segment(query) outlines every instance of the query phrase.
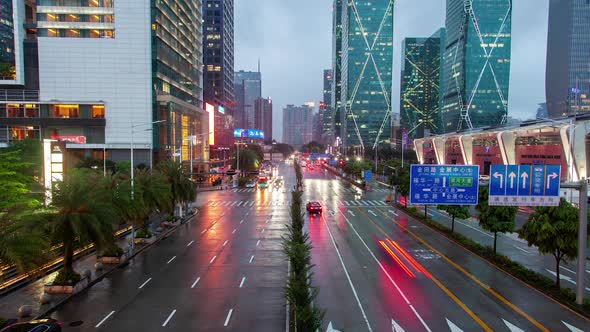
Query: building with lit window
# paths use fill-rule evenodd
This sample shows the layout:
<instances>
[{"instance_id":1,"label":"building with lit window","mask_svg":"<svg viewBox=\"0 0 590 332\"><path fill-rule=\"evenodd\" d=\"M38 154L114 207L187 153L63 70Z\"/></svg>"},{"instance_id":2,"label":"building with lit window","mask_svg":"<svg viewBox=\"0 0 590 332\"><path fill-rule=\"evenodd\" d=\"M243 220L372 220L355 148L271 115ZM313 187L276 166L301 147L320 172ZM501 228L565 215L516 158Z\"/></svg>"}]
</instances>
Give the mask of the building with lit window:
<instances>
[{"instance_id":1,"label":"building with lit window","mask_svg":"<svg viewBox=\"0 0 590 332\"><path fill-rule=\"evenodd\" d=\"M66 142L68 151L79 158L92 157L99 159L106 158L116 161L130 160L130 147L133 146L135 163L147 164L180 155L187 166L190 146L194 149L195 164L205 167L208 156L208 147L206 143L209 127L206 114L202 109L202 65L201 4L200 0L186 1L173 1L175 5L170 7L162 2L150 0L132 1L92 0L25 0L26 10L13 12L15 30L22 28L23 44L22 61L24 82L17 87L0 86L0 141L6 143L27 137L39 139L50 138ZM192 135L199 137L194 145L187 137Z\"/></svg>"},{"instance_id":2,"label":"building with lit window","mask_svg":"<svg viewBox=\"0 0 590 332\"><path fill-rule=\"evenodd\" d=\"M283 109L283 143L289 144L297 148L312 141L313 139L313 123L314 120L313 103L308 103L305 105L300 106L288 105Z\"/></svg>"},{"instance_id":3,"label":"building with lit window","mask_svg":"<svg viewBox=\"0 0 590 332\"><path fill-rule=\"evenodd\" d=\"M323 143L330 145L333 144L334 138L334 114L332 106L332 94L333 78L333 74L331 69L326 69L323 73L323 99L320 103L319 109L321 130L320 139Z\"/></svg>"},{"instance_id":4,"label":"building with lit window","mask_svg":"<svg viewBox=\"0 0 590 332\"><path fill-rule=\"evenodd\" d=\"M444 50L445 30L441 29L429 38L405 38L402 43L401 91L400 96L401 127L408 132L408 136L413 138L426 136L430 133L435 134L440 131L440 95L441 61Z\"/></svg>"},{"instance_id":5,"label":"building with lit window","mask_svg":"<svg viewBox=\"0 0 590 332\"><path fill-rule=\"evenodd\" d=\"M204 73L204 101L223 108L223 113L218 112L215 126L216 146L221 147L233 146L234 111L235 107L234 86L234 0L203 0L203 51Z\"/></svg>"},{"instance_id":6,"label":"building with lit window","mask_svg":"<svg viewBox=\"0 0 590 332\"><path fill-rule=\"evenodd\" d=\"M342 84L341 77L342 38L342 0L334 0L333 5L332 45L332 72L331 101L330 105L333 113L333 123L332 127L333 132L332 139L329 143L336 147L342 136L341 133L341 125L344 120L344 114L341 110L341 88Z\"/></svg>"},{"instance_id":7,"label":"building with lit window","mask_svg":"<svg viewBox=\"0 0 590 332\"><path fill-rule=\"evenodd\" d=\"M237 127L242 128L254 128L255 122L255 102L257 99L262 97L262 86L260 70L253 72L240 70L240 71L234 73L234 84L236 103L236 111L235 111L237 123Z\"/></svg>"},{"instance_id":8,"label":"building with lit window","mask_svg":"<svg viewBox=\"0 0 590 332\"><path fill-rule=\"evenodd\" d=\"M255 116L254 129L259 129L263 131L265 136L265 142L272 144L273 136L272 124L273 120L273 106L271 98L259 98L255 100Z\"/></svg>"},{"instance_id":9,"label":"building with lit window","mask_svg":"<svg viewBox=\"0 0 590 332\"><path fill-rule=\"evenodd\" d=\"M448 0L446 16L446 41L443 70L443 89L442 132L471 129L505 124L508 112L508 99L511 52L511 25L512 1L482 0Z\"/></svg>"},{"instance_id":10,"label":"building with lit window","mask_svg":"<svg viewBox=\"0 0 590 332\"><path fill-rule=\"evenodd\" d=\"M371 149L380 144L390 144L391 113L392 109L391 102L393 58L393 18L394 0L360 0L358 1L342 1L342 39L340 64L341 84L340 90L341 98L340 113L344 115L344 120L341 125L341 134L344 146L358 148L362 151Z\"/></svg>"},{"instance_id":11,"label":"building with lit window","mask_svg":"<svg viewBox=\"0 0 590 332\"><path fill-rule=\"evenodd\" d=\"M550 0L549 5L548 40L547 51L546 85L546 93L548 116L553 118L590 112L590 19L590 2L586 0Z\"/></svg>"}]
</instances>

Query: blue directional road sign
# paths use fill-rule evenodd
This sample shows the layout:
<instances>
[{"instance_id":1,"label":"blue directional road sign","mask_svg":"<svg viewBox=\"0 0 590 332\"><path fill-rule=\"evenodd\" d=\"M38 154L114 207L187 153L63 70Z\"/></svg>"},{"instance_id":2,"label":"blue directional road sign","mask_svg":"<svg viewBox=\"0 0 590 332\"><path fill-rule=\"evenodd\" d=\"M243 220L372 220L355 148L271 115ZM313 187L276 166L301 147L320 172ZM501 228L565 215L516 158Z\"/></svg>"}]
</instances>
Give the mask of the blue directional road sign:
<instances>
[{"instance_id":1,"label":"blue directional road sign","mask_svg":"<svg viewBox=\"0 0 590 332\"><path fill-rule=\"evenodd\" d=\"M478 200L479 172L479 166L451 165L411 165L410 186L410 204L451 205L477 205Z\"/></svg>"},{"instance_id":2,"label":"blue directional road sign","mask_svg":"<svg viewBox=\"0 0 590 332\"><path fill-rule=\"evenodd\" d=\"M561 165L492 165L490 174L489 201L489 205L498 206L557 206L559 203L559 192L561 169Z\"/></svg>"},{"instance_id":3,"label":"blue directional road sign","mask_svg":"<svg viewBox=\"0 0 590 332\"><path fill-rule=\"evenodd\" d=\"M364 173L364 179L366 183L367 181L367 183L372 181L372 171L370 170L365 170Z\"/></svg>"}]
</instances>

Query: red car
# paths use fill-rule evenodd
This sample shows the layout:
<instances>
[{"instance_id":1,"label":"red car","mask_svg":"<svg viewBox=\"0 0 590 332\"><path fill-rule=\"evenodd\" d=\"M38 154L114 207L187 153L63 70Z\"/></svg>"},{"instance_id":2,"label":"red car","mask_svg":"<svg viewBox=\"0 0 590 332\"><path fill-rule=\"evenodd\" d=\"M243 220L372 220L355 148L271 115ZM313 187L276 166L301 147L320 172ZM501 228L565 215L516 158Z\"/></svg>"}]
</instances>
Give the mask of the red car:
<instances>
[{"instance_id":1,"label":"red car","mask_svg":"<svg viewBox=\"0 0 590 332\"><path fill-rule=\"evenodd\" d=\"M322 213L322 207L320 203L318 202L308 202L306 206L306 209L308 213L313 214L313 213L320 214Z\"/></svg>"}]
</instances>

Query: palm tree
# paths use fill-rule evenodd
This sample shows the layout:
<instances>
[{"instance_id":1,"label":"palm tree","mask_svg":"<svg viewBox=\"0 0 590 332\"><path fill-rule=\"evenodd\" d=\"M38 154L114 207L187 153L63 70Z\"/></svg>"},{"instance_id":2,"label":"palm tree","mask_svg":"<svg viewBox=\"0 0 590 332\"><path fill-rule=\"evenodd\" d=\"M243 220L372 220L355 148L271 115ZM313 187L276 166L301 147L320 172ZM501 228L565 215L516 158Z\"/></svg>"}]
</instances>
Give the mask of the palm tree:
<instances>
[{"instance_id":1,"label":"palm tree","mask_svg":"<svg viewBox=\"0 0 590 332\"><path fill-rule=\"evenodd\" d=\"M112 242L112 237L114 230L114 223L117 219L115 214L110 192L105 189L103 177L89 170L79 169L74 169L65 174L63 182L57 183L53 191L52 201L47 210L36 212L29 216L31 220L45 222L52 244L63 244L61 248L64 260L63 267L54 282L58 284L68 284L79 279L79 275L73 270L74 249L77 242L84 244L93 243L100 249Z\"/></svg>"},{"instance_id":2,"label":"palm tree","mask_svg":"<svg viewBox=\"0 0 590 332\"><path fill-rule=\"evenodd\" d=\"M0 217L0 248L0 260L1 264L14 265L20 273L28 271L41 265L49 260L49 244L43 231L39 224L28 218L21 218L18 213L3 213Z\"/></svg>"},{"instance_id":3,"label":"palm tree","mask_svg":"<svg viewBox=\"0 0 590 332\"><path fill-rule=\"evenodd\" d=\"M158 169L165 178L171 188L171 201L173 206L175 207L179 204L183 205L188 202L193 202L196 198L196 192L194 184L191 179L184 174L181 164L173 161L164 161L158 164Z\"/></svg>"},{"instance_id":4,"label":"palm tree","mask_svg":"<svg viewBox=\"0 0 590 332\"><path fill-rule=\"evenodd\" d=\"M165 212L169 213L173 212L172 193L172 186L167 182L167 178L159 171L150 172L146 170L136 170L134 178L134 198L139 206L136 216L135 223L139 226L141 230L147 234L149 218L154 212Z\"/></svg>"}]
</instances>

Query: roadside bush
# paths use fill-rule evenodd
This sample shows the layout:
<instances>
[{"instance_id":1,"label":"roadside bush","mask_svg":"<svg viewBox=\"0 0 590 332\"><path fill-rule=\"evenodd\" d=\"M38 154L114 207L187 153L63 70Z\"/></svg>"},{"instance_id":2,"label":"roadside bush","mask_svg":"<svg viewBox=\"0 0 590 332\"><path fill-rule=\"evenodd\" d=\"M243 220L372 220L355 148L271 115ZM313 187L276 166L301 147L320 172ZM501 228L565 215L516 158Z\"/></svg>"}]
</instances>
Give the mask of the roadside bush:
<instances>
[{"instance_id":1,"label":"roadside bush","mask_svg":"<svg viewBox=\"0 0 590 332\"><path fill-rule=\"evenodd\" d=\"M124 252L125 251L121 248L115 245L109 247L104 250L103 249L102 256L105 257L119 257L123 256Z\"/></svg>"},{"instance_id":2,"label":"roadside bush","mask_svg":"<svg viewBox=\"0 0 590 332\"><path fill-rule=\"evenodd\" d=\"M0 317L0 329L4 327L6 325L7 321L8 320L2 317Z\"/></svg>"},{"instance_id":3,"label":"roadside bush","mask_svg":"<svg viewBox=\"0 0 590 332\"><path fill-rule=\"evenodd\" d=\"M148 238L152 237L153 234L152 233L150 230L148 230L141 228L143 229L139 229L135 234L135 237L138 238Z\"/></svg>"},{"instance_id":4,"label":"roadside bush","mask_svg":"<svg viewBox=\"0 0 590 332\"><path fill-rule=\"evenodd\" d=\"M67 273L64 269L60 269L58 273L54 281L53 280L53 285L67 286L71 286L76 284L77 283L81 280L81 276L77 273L72 271L72 272Z\"/></svg>"},{"instance_id":5,"label":"roadside bush","mask_svg":"<svg viewBox=\"0 0 590 332\"><path fill-rule=\"evenodd\" d=\"M239 178L238 179L238 186L243 187L245 186L249 179L246 177L241 177Z\"/></svg>"}]
</instances>

